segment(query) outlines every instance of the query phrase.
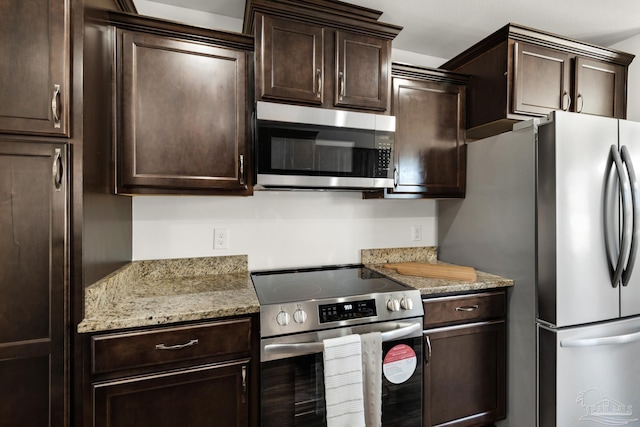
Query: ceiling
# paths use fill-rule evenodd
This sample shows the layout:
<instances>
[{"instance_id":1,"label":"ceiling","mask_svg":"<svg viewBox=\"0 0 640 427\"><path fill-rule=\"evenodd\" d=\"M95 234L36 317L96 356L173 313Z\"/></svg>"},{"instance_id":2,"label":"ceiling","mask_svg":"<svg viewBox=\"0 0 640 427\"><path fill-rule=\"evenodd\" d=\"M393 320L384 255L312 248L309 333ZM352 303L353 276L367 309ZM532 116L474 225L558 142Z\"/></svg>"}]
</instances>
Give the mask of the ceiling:
<instances>
[{"instance_id":1,"label":"ceiling","mask_svg":"<svg viewBox=\"0 0 640 427\"><path fill-rule=\"evenodd\" d=\"M506 24L511 22L607 47L634 36L640 34L640 1L635 0L435 0L344 0L345 2L359 5L384 12L380 21L403 26L403 30L394 41L394 48L445 59L449 59ZM157 2L242 19L245 0L151 0Z\"/></svg>"}]
</instances>

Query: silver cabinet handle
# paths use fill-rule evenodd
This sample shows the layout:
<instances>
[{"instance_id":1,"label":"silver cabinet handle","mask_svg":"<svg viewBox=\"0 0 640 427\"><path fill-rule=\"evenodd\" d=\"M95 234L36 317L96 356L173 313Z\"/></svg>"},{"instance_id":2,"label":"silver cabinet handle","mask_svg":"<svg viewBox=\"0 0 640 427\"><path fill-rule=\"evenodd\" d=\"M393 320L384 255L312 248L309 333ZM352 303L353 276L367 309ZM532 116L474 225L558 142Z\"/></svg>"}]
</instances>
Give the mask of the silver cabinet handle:
<instances>
[{"instance_id":1,"label":"silver cabinet handle","mask_svg":"<svg viewBox=\"0 0 640 427\"><path fill-rule=\"evenodd\" d=\"M342 100L344 95L345 85L344 78L344 74L341 70L338 75L340 87L339 92L339 96L340 100Z\"/></svg>"},{"instance_id":2,"label":"silver cabinet handle","mask_svg":"<svg viewBox=\"0 0 640 427\"><path fill-rule=\"evenodd\" d=\"M60 106L61 102L60 97L61 96L60 91L60 85L56 84L54 86L52 99L51 104L51 108L53 116L54 122L54 128L60 128L61 124L60 117Z\"/></svg>"},{"instance_id":3,"label":"silver cabinet handle","mask_svg":"<svg viewBox=\"0 0 640 427\"><path fill-rule=\"evenodd\" d=\"M562 110L564 111L568 111L571 105L571 99L567 91L564 91L562 98ZM565 105L566 103L566 107Z\"/></svg>"},{"instance_id":4,"label":"silver cabinet handle","mask_svg":"<svg viewBox=\"0 0 640 427\"><path fill-rule=\"evenodd\" d=\"M625 344L640 341L640 332L635 332L635 333L611 336L592 338L570 339L565 339L560 341L560 347L589 347L607 345Z\"/></svg>"},{"instance_id":5,"label":"silver cabinet handle","mask_svg":"<svg viewBox=\"0 0 640 427\"><path fill-rule=\"evenodd\" d=\"M429 365L432 354L432 348L429 336L425 334L424 339L427 351L425 351L424 356L425 365Z\"/></svg>"},{"instance_id":6,"label":"silver cabinet handle","mask_svg":"<svg viewBox=\"0 0 640 427\"><path fill-rule=\"evenodd\" d=\"M54 181L54 186L56 191L60 191L62 186L64 174L64 167L62 157L62 152L60 148L56 148L54 152L54 158L52 170L52 173Z\"/></svg>"},{"instance_id":7,"label":"silver cabinet handle","mask_svg":"<svg viewBox=\"0 0 640 427\"><path fill-rule=\"evenodd\" d=\"M316 71L317 81L317 98L321 98L322 90L322 71L319 67Z\"/></svg>"},{"instance_id":8,"label":"silver cabinet handle","mask_svg":"<svg viewBox=\"0 0 640 427\"><path fill-rule=\"evenodd\" d=\"M579 107L576 111L576 112L581 113L583 109L584 103L583 95L579 94L577 96L577 105L579 105Z\"/></svg>"},{"instance_id":9,"label":"silver cabinet handle","mask_svg":"<svg viewBox=\"0 0 640 427\"><path fill-rule=\"evenodd\" d=\"M628 258L626 265L621 277L623 286L627 286L634 266L637 255L639 235L640 209L640 191L631 157L628 150L627 145L621 146L621 158L626 167L627 172L629 179L631 197L632 213L632 218L631 220L632 226L630 231L631 235L631 240Z\"/></svg>"},{"instance_id":10,"label":"silver cabinet handle","mask_svg":"<svg viewBox=\"0 0 640 427\"><path fill-rule=\"evenodd\" d=\"M184 344L180 344L176 345L168 346L164 344L157 344L154 349L161 350L178 350L198 344L199 340L198 339L194 339Z\"/></svg>"},{"instance_id":11,"label":"silver cabinet handle","mask_svg":"<svg viewBox=\"0 0 640 427\"><path fill-rule=\"evenodd\" d=\"M239 181L242 186L245 182L244 181L244 155L241 154L239 157Z\"/></svg>"},{"instance_id":12,"label":"silver cabinet handle","mask_svg":"<svg viewBox=\"0 0 640 427\"><path fill-rule=\"evenodd\" d=\"M480 307L476 304L477 305L455 307L455 311L471 312L474 311Z\"/></svg>"},{"instance_id":13,"label":"silver cabinet handle","mask_svg":"<svg viewBox=\"0 0 640 427\"><path fill-rule=\"evenodd\" d=\"M242 374L241 372L242 380L242 391L241 400L244 404L246 402L247 382L247 368L246 366L242 366Z\"/></svg>"}]
</instances>

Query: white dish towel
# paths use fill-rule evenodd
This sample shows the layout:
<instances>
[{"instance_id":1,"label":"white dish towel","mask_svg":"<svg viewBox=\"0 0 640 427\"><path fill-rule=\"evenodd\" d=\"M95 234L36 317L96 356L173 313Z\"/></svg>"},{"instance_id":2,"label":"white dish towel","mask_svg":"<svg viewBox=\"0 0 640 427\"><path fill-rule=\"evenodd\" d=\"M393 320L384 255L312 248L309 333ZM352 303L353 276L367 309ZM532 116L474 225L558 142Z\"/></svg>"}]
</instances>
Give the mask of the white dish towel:
<instances>
[{"instance_id":1,"label":"white dish towel","mask_svg":"<svg viewBox=\"0 0 640 427\"><path fill-rule=\"evenodd\" d=\"M324 360L325 401L327 416L327 427L366 427L364 411L361 345L360 335L354 334L341 337L323 340L324 346L323 356Z\"/></svg>"},{"instance_id":2,"label":"white dish towel","mask_svg":"<svg viewBox=\"0 0 640 427\"><path fill-rule=\"evenodd\" d=\"M365 419L367 427L380 427L382 423L382 341L382 337L380 332L374 332L361 335L362 371L363 369L363 388L365 411Z\"/></svg>"}]
</instances>

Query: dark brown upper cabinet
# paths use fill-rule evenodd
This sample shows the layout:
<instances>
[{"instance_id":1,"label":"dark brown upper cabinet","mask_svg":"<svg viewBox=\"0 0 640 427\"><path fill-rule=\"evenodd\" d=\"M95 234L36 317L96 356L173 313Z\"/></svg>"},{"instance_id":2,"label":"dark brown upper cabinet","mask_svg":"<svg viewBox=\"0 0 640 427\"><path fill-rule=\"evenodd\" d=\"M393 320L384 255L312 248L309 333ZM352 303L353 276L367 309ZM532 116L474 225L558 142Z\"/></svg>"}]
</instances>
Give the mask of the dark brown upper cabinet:
<instances>
[{"instance_id":1,"label":"dark brown upper cabinet","mask_svg":"<svg viewBox=\"0 0 640 427\"><path fill-rule=\"evenodd\" d=\"M391 42L402 28L378 22L379 12L340 2L321 0L292 1L288 0L250 0L245 11L245 33L255 34L255 100L268 100L330 108L344 108L368 111L388 112L390 103Z\"/></svg>"},{"instance_id":2,"label":"dark brown upper cabinet","mask_svg":"<svg viewBox=\"0 0 640 427\"><path fill-rule=\"evenodd\" d=\"M68 136L69 132L70 78L69 66L70 62L70 0L40 0L38 1L4 1L0 3L0 50L2 57L0 64L0 89L6 102L0 103L0 133L9 133Z\"/></svg>"},{"instance_id":3,"label":"dark brown upper cabinet","mask_svg":"<svg viewBox=\"0 0 640 427\"><path fill-rule=\"evenodd\" d=\"M157 20L114 15L123 19L116 23L117 79L116 183L118 194L228 194L251 195L251 160L247 111L247 79L252 39L243 35L192 29ZM134 19L140 20L147 27L132 26Z\"/></svg>"},{"instance_id":4,"label":"dark brown upper cabinet","mask_svg":"<svg viewBox=\"0 0 640 427\"><path fill-rule=\"evenodd\" d=\"M515 61L514 66L514 104L513 109L514 113L526 115L543 115L555 110L567 110L570 106L570 98L571 58L568 53L518 42L514 44Z\"/></svg>"},{"instance_id":5,"label":"dark brown upper cabinet","mask_svg":"<svg viewBox=\"0 0 640 427\"><path fill-rule=\"evenodd\" d=\"M260 79L259 94L260 99L284 99L319 105L322 104L324 61L323 43L324 39L324 29L319 26L309 25L295 21L267 16L261 16L261 68L261 72L256 74L256 80Z\"/></svg>"},{"instance_id":6,"label":"dark brown upper cabinet","mask_svg":"<svg viewBox=\"0 0 640 427\"><path fill-rule=\"evenodd\" d=\"M391 55L391 41L365 36L344 31L336 31L336 61L337 81L335 99L335 105L342 107L351 107L383 111L387 110L387 105L389 78L389 66Z\"/></svg>"},{"instance_id":7,"label":"dark brown upper cabinet","mask_svg":"<svg viewBox=\"0 0 640 427\"><path fill-rule=\"evenodd\" d=\"M471 139L482 138L510 130L514 122L545 115L554 110L561 110L619 118L626 118L626 85L629 66L635 55L597 46L549 33L513 24L508 24L444 64L440 67L471 75L472 79L468 94L467 125L467 137Z\"/></svg>"},{"instance_id":8,"label":"dark brown upper cabinet","mask_svg":"<svg viewBox=\"0 0 640 427\"><path fill-rule=\"evenodd\" d=\"M393 163L394 171L394 188L382 191L363 194L367 198L431 198L464 197L466 184L465 106L466 86L469 80L468 76L441 70L394 63L392 70L392 113L396 118L396 127Z\"/></svg>"},{"instance_id":9,"label":"dark brown upper cabinet","mask_svg":"<svg viewBox=\"0 0 640 427\"><path fill-rule=\"evenodd\" d=\"M573 93L574 106L573 111L590 114L620 118L626 118L626 94L627 66L586 58L576 57L575 62L575 83Z\"/></svg>"}]
</instances>

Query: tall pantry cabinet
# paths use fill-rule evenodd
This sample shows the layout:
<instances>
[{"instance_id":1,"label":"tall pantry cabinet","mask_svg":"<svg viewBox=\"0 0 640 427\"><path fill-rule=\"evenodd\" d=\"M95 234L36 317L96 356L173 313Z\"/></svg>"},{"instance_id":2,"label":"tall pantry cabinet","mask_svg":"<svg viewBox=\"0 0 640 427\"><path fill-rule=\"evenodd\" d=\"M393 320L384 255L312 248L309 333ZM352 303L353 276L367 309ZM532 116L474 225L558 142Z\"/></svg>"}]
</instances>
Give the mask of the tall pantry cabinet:
<instances>
[{"instance_id":1,"label":"tall pantry cabinet","mask_svg":"<svg viewBox=\"0 0 640 427\"><path fill-rule=\"evenodd\" d=\"M99 121L94 111L84 111L84 6L94 0L8 0L0 2L0 90L3 94L0 110L0 421L1 426L60 427L72 425L81 397L76 392L81 378L75 375L78 349L75 326L82 318L83 285L113 270L130 256L130 236L115 230L122 228L119 221L100 221L113 212L130 219L130 200L115 200L103 184L103 169L93 168L105 154L96 141L85 150L85 118L90 138L105 129L92 125ZM93 175L85 175L85 163Z\"/></svg>"},{"instance_id":2,"label":"tall pantry cabinet","mask_svg":"<svg viewBox=\"0 0 640 427\"><path fill-rule=\"evenodd\" d=\"M68 421L67 399L68 337L68 230L69 182L68 167L70 72L70 31L71 1L59 0L9 0L0 3L0 90L3 94L3 101L0 105L0 421L3 426L65 427Z\"/></svg>"}]
</instances>

